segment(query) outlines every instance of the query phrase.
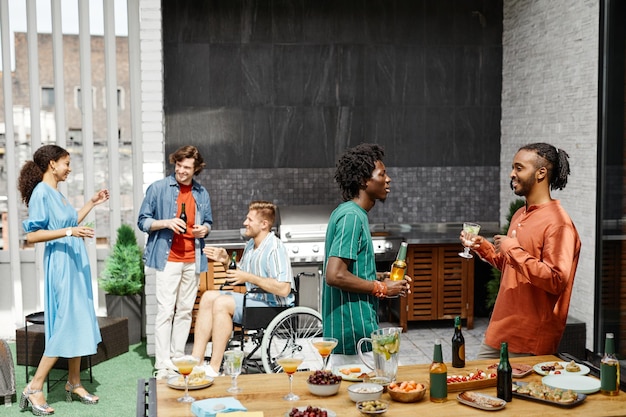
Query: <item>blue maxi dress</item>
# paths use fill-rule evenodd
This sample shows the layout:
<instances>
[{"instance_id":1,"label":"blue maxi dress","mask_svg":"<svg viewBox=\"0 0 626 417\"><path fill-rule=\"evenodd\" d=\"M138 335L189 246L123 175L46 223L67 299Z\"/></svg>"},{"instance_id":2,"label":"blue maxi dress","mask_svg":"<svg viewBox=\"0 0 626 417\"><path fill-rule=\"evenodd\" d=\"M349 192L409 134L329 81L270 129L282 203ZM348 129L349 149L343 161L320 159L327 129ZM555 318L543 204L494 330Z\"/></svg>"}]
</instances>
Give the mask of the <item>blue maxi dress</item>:
<instances>
[{"instance_id":1,"label":"blue maxi dress","mask_svg":"<svg viewBox=\"0 0 626 417\"><path fill-rule=\"evenodd\" d=\"M83 239L71 236L52 240L45 243L44 259L45 283L44 295L45 321L45 356L70 358L96 354L98 343L102 340L95 313L89 261ZM77 226L78 214L61 193L44 182L40 182L34 189L30 199L28 208L29 218L23 221L23 228L27 233L39 230L53 230Z\"/></svg>"}]
</instances>

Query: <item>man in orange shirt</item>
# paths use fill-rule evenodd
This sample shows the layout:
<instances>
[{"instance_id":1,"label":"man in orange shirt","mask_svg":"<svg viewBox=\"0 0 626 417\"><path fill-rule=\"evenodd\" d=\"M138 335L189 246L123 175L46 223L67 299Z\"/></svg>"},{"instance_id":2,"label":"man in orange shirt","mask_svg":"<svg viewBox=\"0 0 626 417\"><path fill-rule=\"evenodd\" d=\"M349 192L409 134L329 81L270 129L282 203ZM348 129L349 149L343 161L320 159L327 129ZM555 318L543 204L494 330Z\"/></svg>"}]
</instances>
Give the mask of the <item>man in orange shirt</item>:
<instances>
[{"instance_id":1,"label":"man in orange shirt","mask_svg":"<svg viewBox=\"0 0 626 417\"><path fill-rule=\"evenodd\" d=\"M478 355L478 359L499 358L500 342L508 342L509 356L540 355L556 353L561 338L566 324L571 294L581 246L580 239L573 222L557 200L552 199L550 189L564 189L570 172L567 152L545 143L536 143L521 147L514 157L510 175L511 187L516 195L525 197L526 205L520 208L512 217L507 236L495 235L493 244L480 236L472 240L465 239L465 232L460 233L463 244L470 247L483 259L502 272L499 291L491 319Z\"/></svg>"},{"instance_id":2,"label":"man in orange shirt","mask_svg":"<svg viewBox=\"0 0 626 417\"><path fill-rule=\"evenodd\" d=\"M205 165L202 156L195 146L183 146L169 156L170 163L174 165L174 174L150 184L138 214L138 227L148 235L144 256L145 266L156 269L156 290L157 312L154 326L155 348L155 369L157 378L165 378L175 374L176 368L170 360L173 356L183 355L191 324L193 307L197 296L199 273L208 271L208 262L202 251L204 247L204 238L211 232L212 216L209 192L193 178L201 172ZM185 207L186 221L180 218L183 206Z\"/></svg>"}]
</instances>

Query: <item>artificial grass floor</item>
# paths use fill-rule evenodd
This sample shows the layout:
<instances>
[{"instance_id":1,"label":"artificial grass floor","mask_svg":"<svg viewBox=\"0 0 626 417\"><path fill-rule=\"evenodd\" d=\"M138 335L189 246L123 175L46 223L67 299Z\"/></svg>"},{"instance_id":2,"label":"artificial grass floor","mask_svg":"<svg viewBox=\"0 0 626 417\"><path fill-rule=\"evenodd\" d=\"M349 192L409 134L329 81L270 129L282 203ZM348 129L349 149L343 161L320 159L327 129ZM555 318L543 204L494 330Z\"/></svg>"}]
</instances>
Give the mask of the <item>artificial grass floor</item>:
<instances>
[{"instance_id":1,"label":"artificial grass floor","mask_svg":"<svg viewBox=\"0 0 626 417\"><path fill-rule=\"evenodd\" d=\"M92 417L99 416L130 417L136 415L137 381L142 378L146 379L152 376L154 359L148 356L146 352L146 346L145 342L129 346L129 351L123 354L105 361L93 366L93 383L89 382L89 373L88 369L81 372L82 383L88 391L100 397L99 403L95 405L86 405L77 400L70 403L65 402L64 382L56 384L48 394L45 386L44 391L48 403L55 411L55 415L67 417ZM16 366L16 348L15 343L9 343L15 368L16 392L16 397L10 408L0 402L0 415L4 417L32 415L29 408L27 412L21 412L19 408L19 398L26 385L25 380L25 366ZM51 379L61 378L64 374L64 370L52 370ZM28 367L31 378L35 371L34 367Z\"/></svg>"}]
</instances>

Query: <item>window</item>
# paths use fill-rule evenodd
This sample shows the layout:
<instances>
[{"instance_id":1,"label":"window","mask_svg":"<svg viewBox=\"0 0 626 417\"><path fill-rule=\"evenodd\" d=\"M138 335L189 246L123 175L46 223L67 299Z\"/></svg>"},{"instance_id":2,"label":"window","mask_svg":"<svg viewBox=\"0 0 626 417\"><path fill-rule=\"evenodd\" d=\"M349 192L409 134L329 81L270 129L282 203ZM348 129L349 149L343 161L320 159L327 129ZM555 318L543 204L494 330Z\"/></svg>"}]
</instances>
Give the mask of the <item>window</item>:
<instances>
[{"instance_id":1,"label":"window","mask_svg":"<svg viewBox=\"0 0 626 417\"><path fill-rule=\"evenodd\" d=\"M123 111L124 109L124 91L123 89L118 87L116 92L117 102L118 111ZM103 106L106 110L106 90L107 89L103 88Z\"/></svg>"},{"instance_id":2,"label":"window","mask_svg":"<svg viewBox=\"0 0 626 417\"><path fill-rule=\"evenodd\" d=\"M76 108L81 109L82 109L82 99L81 88L77 86L74 90L74 103ZM92 87L92 108L96 110L96 95L97 89L94 87Z\"/></svg>"},{"instance_id":3,"label":"window","mask_svg":"<svg viewBox=\"0 0 626 417\"><path fill-rule=\"evenodd\" d=\"M53 108L55 103L55 99L54 88L50 87L42 87L41 92L41 104L42 108L47 109Z\"/></svg>"}]
</instances>

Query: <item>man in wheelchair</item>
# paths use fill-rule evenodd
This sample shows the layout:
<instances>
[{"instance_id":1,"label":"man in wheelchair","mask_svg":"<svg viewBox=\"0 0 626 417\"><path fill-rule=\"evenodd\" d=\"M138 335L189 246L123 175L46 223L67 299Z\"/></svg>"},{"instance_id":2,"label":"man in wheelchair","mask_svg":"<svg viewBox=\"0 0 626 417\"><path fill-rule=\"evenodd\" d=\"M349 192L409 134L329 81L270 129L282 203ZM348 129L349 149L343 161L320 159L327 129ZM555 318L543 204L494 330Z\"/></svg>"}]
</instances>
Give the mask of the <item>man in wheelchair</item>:
<instances>
[{"instance_id":1,"label":"man in wheelchair","mask_svg":"<svg viewBox=\"0 0 626 417\"><path fill-rule=\"evenodd\" d=\"M273 203L265 201L252 201L249 206L249 211L244 222L245 234L249 238L237 269L226 271L226 283L230 285L245 285L248 292L257 286L263 292L247 294L246 306L290 306L294 304L294 296L291 292L295 285L287 250L279 238L271 230L276 216L276 207ZM219 376L223 355L233 330L233 322L241 323L243 311L244 294L230 291L212 290L204 292L200 302L194 332L193 356L203 359L208 341L212 341L212 352L209 364L205 368L205 373L209 376ZM205 247L204 252L208 258L222 263L226 266L230 260L225 248Z\"/></svg>"}]
</instances>

